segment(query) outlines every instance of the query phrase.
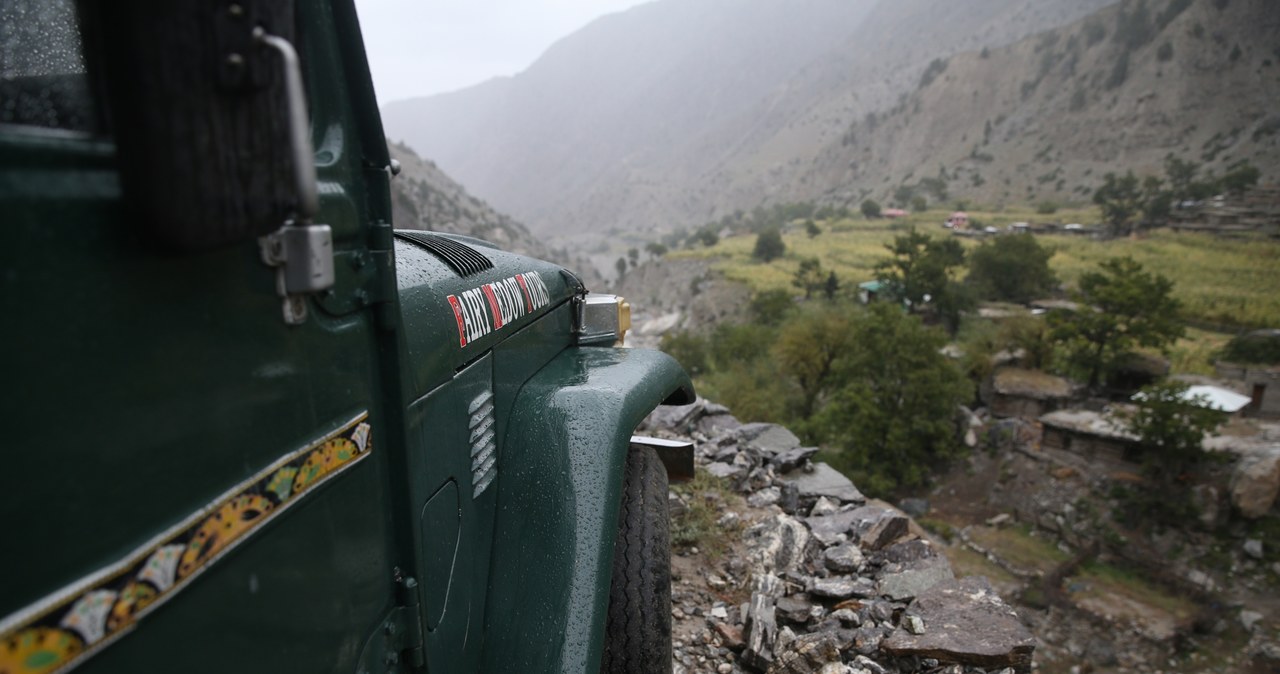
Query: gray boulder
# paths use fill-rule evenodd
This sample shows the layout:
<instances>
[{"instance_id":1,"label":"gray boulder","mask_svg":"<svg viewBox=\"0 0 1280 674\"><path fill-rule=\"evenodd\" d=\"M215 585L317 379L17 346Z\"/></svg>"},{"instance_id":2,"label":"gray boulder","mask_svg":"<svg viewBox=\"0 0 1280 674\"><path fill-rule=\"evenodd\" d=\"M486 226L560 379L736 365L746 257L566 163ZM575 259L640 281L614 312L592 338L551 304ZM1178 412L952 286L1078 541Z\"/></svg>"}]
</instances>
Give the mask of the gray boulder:
<instances>
[{"instance_id":1,"label":"gray boulder","mask_svg":"<svg viewBox=\"0 0 1280 674\"><path fill-rule=\"evenodd\" d=\"M813 465L812 473L802 470L794 470L778 477L782 481L795 484L802 501L809 502L815 501L820 497L825 497L839 502L860 504L866 501L865 497L853 484L849 479L825 463L820 462Z\"/></svg>"},{"instance_id":2,"label":"gray boulder","mask_svg":"<svg viewBox=\"0 0 1280 674\"><path fill-rule=\"evenodd\" d=\"M881 643L881 650L895 657L914 657L935 659L942 663L957 664L987 668L1010 667L1029 672L1035 640L1013 611L995 592L984 577L969 577L959 580L947 580L939 583L917 597L909 610L910 615L918 617L926 627L937 626L917 635L902 629L896 631Z\"/></svg>"},{"instance_id":3,"label":"gray boulder","mask_svg":"<svg viewBox=\"0 0 1280 674\"><path fill-rule=\"evenodd\" d=\"M1280 448L1241 458L1233 473L1230 485L1230 493L1233 505L1245 518L1258 519L1269 512L1280 490Z\"/></svg>"},{"instance_id":4,"label":"gray boulder","mask_svg":"<svg viewBox=\"0 0 1280 674\"><path fill-rule=\"evenodd\" d=\"M779 425L770 423L749 423L741 426L737 431L740 445L750 448L765 457L773 457L777 455L799 447L800 441L791 431Z\"/></svg>"}]
</instances>

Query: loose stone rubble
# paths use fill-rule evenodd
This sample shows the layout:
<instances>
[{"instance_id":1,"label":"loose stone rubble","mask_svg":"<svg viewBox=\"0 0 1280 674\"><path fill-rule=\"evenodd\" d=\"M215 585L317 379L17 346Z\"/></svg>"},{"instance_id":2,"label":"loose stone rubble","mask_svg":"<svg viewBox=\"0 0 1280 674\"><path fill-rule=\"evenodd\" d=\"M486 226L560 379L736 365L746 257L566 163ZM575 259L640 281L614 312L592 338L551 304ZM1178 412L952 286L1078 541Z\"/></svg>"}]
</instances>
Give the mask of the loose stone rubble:
<instances>
[{"instance_id":1,"label":"loose stone rubble","mask_svg":"<svg viewBox=\"0 0 1280 674\"><path fill-rule=\"evenodd\" d=\"M870 501L846 478L826 464L810 462L817 449L802 447L794 434L776 424L740 423L723 407L701 400L689 406L660 408L640 427L643 433L694 441L699 467L727 481L747 502L745 513L725 512L718 523L742 539L722 558L687 577L677 572L673 584L675 673L852 674L900 674L919 672L954 674L1029 673L1035 640L1013 611L981 577L956 579L948 562L907 515L887 503ZM682 507L674 494L673 507Z\"/></svg>"}]
</instances>

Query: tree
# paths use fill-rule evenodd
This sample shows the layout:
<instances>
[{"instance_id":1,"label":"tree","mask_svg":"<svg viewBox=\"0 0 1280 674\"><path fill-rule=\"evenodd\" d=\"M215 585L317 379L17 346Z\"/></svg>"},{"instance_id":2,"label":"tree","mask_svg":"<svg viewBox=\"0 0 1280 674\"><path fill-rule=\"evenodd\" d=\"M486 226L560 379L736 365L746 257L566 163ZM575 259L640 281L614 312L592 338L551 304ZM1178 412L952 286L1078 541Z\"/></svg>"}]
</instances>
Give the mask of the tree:
<instances>
[{"instance_id":1,"label":"tree","mask_svg":"<svg viewBox=\"0 0 1280 674\"><path fill-rule=\"evenodd\" d=\"M1036 237L1028 235L1008 235L994 238L972 250L969 255L969 270L967 282L976 288L979 296L989 299L1025 303L1043 296L1052 290L1058 281L1049 266L1049 260L1054 254L1053 250L1040 245Z\"/></svg>"},{"instance_id":2,"label":"tree","mask_svg":"<svg viewBox=\"0 0 1280 674\"><path fill-rule=\"evenodd\" d=\"M820 262L817 258L806 258L800 261L800 265L792 280L792 285L804 291L806 299L810 299L813 293L823 290L825 279L825 275Z\"/></svg>"},{"instance_id":3,"label":"tree","mask_svg":"<svg viewBox=\"0 0 1280 674\"><path fill-rule=\"evenodd\" d=\"M639 258L639 249L632 247L627 252L627 257L631 267L635 267L638 266Z\"/></svg>"},{"instance_id":4,"label":"tree","mask_svg":"<svg viewBox=\"0 0 1280 674\"><path fill-rule=\"evenodd\" d=\"M828 276L824 285L823 291L828 301L834 300L835 296L839 289L839 281L835 271L831 271Z\"/></svg>"},{"instance_id":5,"label":"tree","mask_svg":"<svg viewBox=\"0 0 1280 674\"><path fill-rule=\"evenodd\" d=\"M749 307L750 314L756 323L768 326L780 325L796 305L792 297L787 291L777 289L757 292L752 298Z\"/></svg>"},{"instance_id":6,"label":"tree","mask_svg":"<svg viewBox=\"0 0 1280 674\"><path fill-rule=\"evenodd\" d=\"M615 261L615 266L619 280L623 278L627 270L627 261L625 257L620 257Z\"/></svg>"},{"instance_id":7,"label":"tree","mask_svg":"<svg viewBox=\"0 0 1280 674\"><path fill-rule=\"evenodd\" d=\"M1144 471L1153 484L1148 490L1150 497L1144 504L1149 513L1165 521L1183 522L1195 516L1191 500L1184 494L1198 466L1206 462L1208 458L1202 447L1205 435L1212 432L1226 420L1226 413L1207 407L1208 399L1202 396L1187 397L1187 384L1170 381L1147 386L1137 397L1139 406L1124 418L1128 431L1138 438L1138 446Z\"/></svg>"},{"instance_id":8,"label":"tree","mask_svg":"<svg viewBox=\"0 0 1280 674\"><path fill-rule=\"evenodd\" d=\"M1132 221L1142 208L1142 195L1137 177L1130 171L1118 178L1114 173L1107 173L1104 177L1104 184L1094 192L1093 201L1101 207L1104 219L1110 226L1113 234L1128 232Z\"/></svg>"},{"instance_id":9,"label":"tree","mask_svg":"<svg viewBox=\"0 0 1280 674\"><path fill-rule=\"evenodd\" d=\"M805 231L810 238L814 238L822 233L822 231L812 219L805 219Z\"/></svg>"},{"instance_id":10,"label":"tree","mask_svg":"<svg viewBox=\"0 0 1280 674\"><path fill-rule=\"evenodd\" d=\"M911 198L910 206L914 212L922 212L926 210L928 205L927 199L923 196L917 195Z\"/></svg>"},{"instance_id":11,"label":"tree","mask_svg":"<svg viewBox=\"0 0 1280 674\"><path fill-rule=\"evenodd\" d=\"M971 303L968 293L952 277L952 272L964 263L965 253L959 241L953 238L935 239L912 228L906 235L895 237L894 242L886 247L894 256L876 265L876 278L888 286L891 294L907 303L913 313L920 313L930 307L953 329L958 325L960 313Z\"/></svg>"},{"instance_id":12,"label":"tree","mask_svg":"<svg viewBox=\"0 0 1280 674\"><path fill-rule=\"evenodd\" d=\"M826 305L821 309L805 311L783 328L771 350L771 354L784 374L794 381L801 391L800 417L807 419L816 411L820 399L832 387L835 362L850 348L851 320L847 311Z\"/></svg>"},{"instance_id":13,"label":"tree","mask_svg":"<svg viewBox=\"0 0 1280 674\"><path fill-rule=\"evenodd\" d=\"M1156 176L1146 176L1142 182L1142 212L1144 220L1150 224L1156 224L1167 221L1171 211L1172 203L1172 193L1163 188L1163 182Z\"/></svg>"},{"instance_id":14,"label":"tree","mask_svg":"<svg viewBox=\"0 0 1280 674\"><path fill-rule=\"evenodd\" d=\"M1114 367L1120 357L1137 347L1164 349L1185 333L1178 316L1182 304L1172 296L1173 282L1162 275L1150 273L1130 257L1119 257L1100 262L1099 271L1084 273L1072 298L1080 305L1074 312L1054 312L1050 317L1054 339L1065 349L1070 367L1087 376L1088 385L1095 388Z\"/></svg>"},{"instance_id":15,"label":"tree","mask_svg":"<svg viewBox=\"0 0 1280 674\"><path fill-rule=\"evenodd\" d=\"M869 199L863 201L860 208L863 216L869 219L878 218L881 216L881 207L876 201Z\"/></svg>"},{"instance_id":16,"label":"tree","mask_svg":"<svg viewBox=\"0 0 1280 674\"><path fill-rule=\"evenodd\" d=\"M1261 175L1258 169L1247 162L1243 162L1231 168L1223 177L1220 183L1225 191L1233 193L1240 193L1257 184Z\"/></svg>"},{"instance_id":17,"label":"tree","mask_svg":"<svg viewBox=\"0 0 1280 674\"><path fill-rule=\"evenodd\" d=\"M845 353L832 365L833 391L830 401L816 414L812 427L816 435L838 454L838 463L869 491L882 493L897 488L923 485L931 469L958 454L960 447L956 437L955 410L972 392L968 381L940 351L947 338L890 303L872 304L854 321Z\"/></svg>"},{"instance_id":18,"label":"tree","mask_svg":"<svg viewBox=\"0 0 1280 674\"><path fill-rule=\"evenodd\" d=\"M762 232L758 235L753 253L753 257L767 263L782 256L785 252L786 248L779 230L774 228L770 228Z\"/></svg>"},{"instance_id":19,"label":"tree","mask_svg":"<svg viewBox=\"0 0 1280 674\"><path fill-rule=\"evenodd\" d=\"M665 256L668 251L668 247L662 243L652 242L646 245L645 249L652 257L659 258Z\"/></svg>"}]
</instances>

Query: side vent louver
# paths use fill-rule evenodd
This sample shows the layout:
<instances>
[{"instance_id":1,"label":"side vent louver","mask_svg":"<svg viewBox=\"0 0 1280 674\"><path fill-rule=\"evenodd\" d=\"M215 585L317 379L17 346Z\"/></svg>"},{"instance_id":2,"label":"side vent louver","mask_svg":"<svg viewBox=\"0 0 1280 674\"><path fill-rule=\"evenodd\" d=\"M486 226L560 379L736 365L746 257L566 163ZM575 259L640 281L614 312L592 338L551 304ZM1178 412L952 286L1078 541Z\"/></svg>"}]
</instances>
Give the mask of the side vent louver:
<instances>
[{"instance_id":1,"label":"side vent louver","mask_svg":"<svg viewBox=\"0 0 1280 674\"><path fill-rule=\"evenodd\" d=\"M472 463L471 467L473 482L473 498L478 497L492 482L497 475L493 396L491 392L486 391L472 401L469 408L470 439Z\"/></svg>"},{"instance_id":2,"label":"side vent louver","mask_svg":"<svg viewBox=\"0 0 1280 674\"><path fill-rule=\"evenodd\" d=\"M466 277L495 267L493 262L487 257L471 247L448 238L427 232L412 230L397 230L394 235L421 247L455 270L460 276Z\"/></svg>"}]
</instances>

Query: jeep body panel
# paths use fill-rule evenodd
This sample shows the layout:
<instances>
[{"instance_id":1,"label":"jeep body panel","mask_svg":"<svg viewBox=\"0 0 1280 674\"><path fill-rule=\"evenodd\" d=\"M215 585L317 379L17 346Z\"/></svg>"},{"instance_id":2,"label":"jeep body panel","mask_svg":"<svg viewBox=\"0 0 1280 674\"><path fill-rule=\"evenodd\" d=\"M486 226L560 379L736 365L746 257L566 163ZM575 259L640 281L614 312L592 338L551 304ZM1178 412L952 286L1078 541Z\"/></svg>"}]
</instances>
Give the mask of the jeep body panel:
<instances>
[{"instance_id":1,"label":"jeep body panel","mask_svg":"<svg viewBox=\"0 0 1280 674\"><path fill-rule=\"evenodd\" d=\"M689 379L669 358L652 352L574 346L576 279L555 265L469 243L495 265L479 274L461 276L428 252L392 235L387 152L353 5L349 0L297 3L297 41L307 85L319 198L317 221L332 227L335 285L307 299L308 318L298 326L284 324L274 270L263 263L260 242L250 239L215 249L176 253L156 245L130 214L111 134L0 125L0 199L10 240L0 252L0 306L8 327L1 358L9 382L4 419L13 430L0 476L0 513L7 524L0 602L0 670L106 672L180 668L184 671L466 672L511 670L593 671L597 667L622 460L632 428L660 401L689 399ZM512 318L463 344L452 300L479 289L487 303L479 309ZM512 278L536 275L538 302ZM499 284L505 293L490 306L484 286Z\"/></svg>"}]
</instances>

